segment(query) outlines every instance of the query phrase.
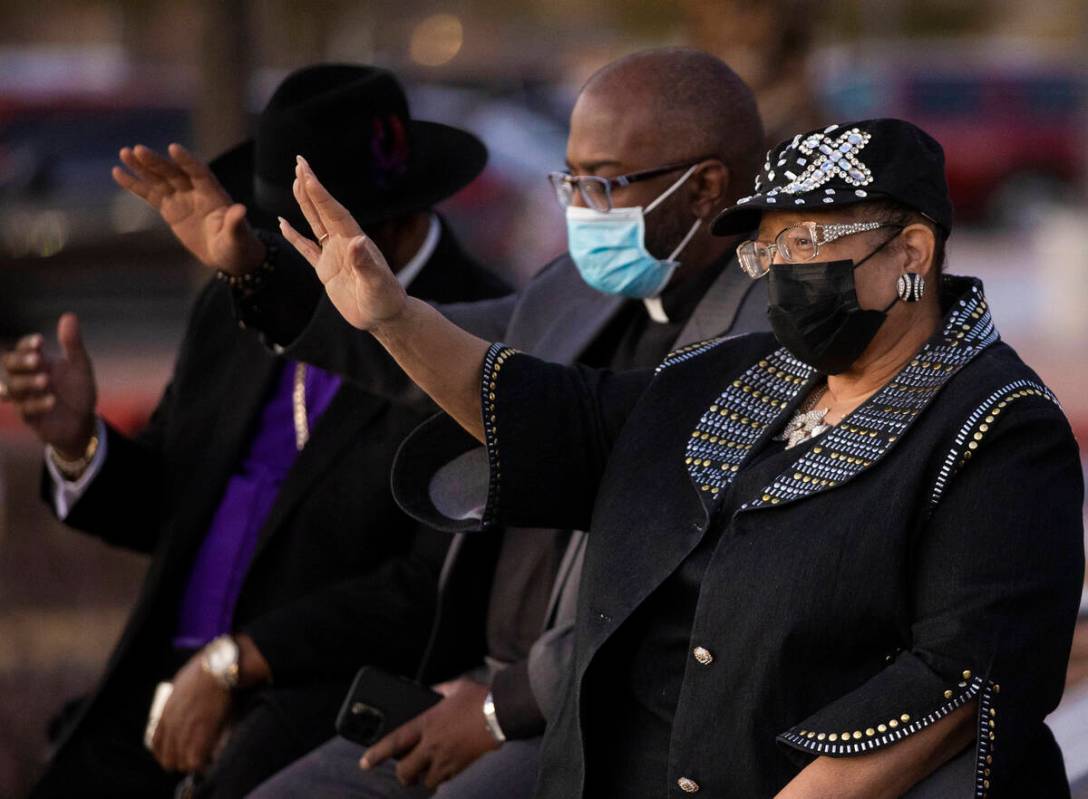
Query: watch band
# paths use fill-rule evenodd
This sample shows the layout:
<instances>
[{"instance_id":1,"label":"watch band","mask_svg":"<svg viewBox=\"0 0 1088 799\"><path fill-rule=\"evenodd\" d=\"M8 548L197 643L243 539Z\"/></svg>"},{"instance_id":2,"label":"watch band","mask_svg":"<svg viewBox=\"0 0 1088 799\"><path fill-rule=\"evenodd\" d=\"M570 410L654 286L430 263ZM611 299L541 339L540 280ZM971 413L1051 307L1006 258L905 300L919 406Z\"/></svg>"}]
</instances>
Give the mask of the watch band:
<instances>
[{"instance_id":1,"label":"watch band","mask_svg":"<svg viewBox=\"0 0 1088 799\"><path fill-rule=\"evenodd\" d=\"M486 725L489 731L497 742L501 744L506 741L506 736L499 722L492 692L489 691L485 698L483 705L483 712Z\"/></svg>"}]
</instances>

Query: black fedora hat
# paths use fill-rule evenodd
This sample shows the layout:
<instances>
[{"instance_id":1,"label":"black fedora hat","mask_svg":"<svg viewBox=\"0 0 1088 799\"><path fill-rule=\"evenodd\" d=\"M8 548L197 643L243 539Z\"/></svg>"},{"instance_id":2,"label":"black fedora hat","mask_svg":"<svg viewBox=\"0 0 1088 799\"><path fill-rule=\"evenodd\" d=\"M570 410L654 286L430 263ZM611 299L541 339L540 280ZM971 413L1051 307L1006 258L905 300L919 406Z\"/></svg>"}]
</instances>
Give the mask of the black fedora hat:
<instances>
[{"instance_id":1,"label":"black fedora hat","mask_svg":"<svg viewBox=\"0 0 1088 799\"><path fill-rule=\"evenodd\" d=\"M259 117L256 136L215 158L209 165L233 199L246 205L251 221L259 227L275 227L275 216L284 216L308 233L292 192L296 155L304 155L328 189L364 226L430 207L466 186L485 168L487 149L473 134L442 124L411 119L404 90L391 72L377 67L342 64L322 64L303 68L289 75L278 87Z\"/></svg>"},{"instance_id":2,"label":"black fedora hat","mask_svg":"<svg viewBox=\"0 0 1088 799\"><path fill-rule=\"evenodd\" d=\"M747 232L757 227L763 212L834 208L881 199L892 200L914 209L938 224L947 232L951 230L953 211L945 174L945 158L941 145L927 133L911 123L899 119L885 118L842 123L796 135L769 152L761 174L756 178L753 195L738 199L735 205L722 211L712 223L711 231L719 236Z\"/></svg>"}]
</instances>

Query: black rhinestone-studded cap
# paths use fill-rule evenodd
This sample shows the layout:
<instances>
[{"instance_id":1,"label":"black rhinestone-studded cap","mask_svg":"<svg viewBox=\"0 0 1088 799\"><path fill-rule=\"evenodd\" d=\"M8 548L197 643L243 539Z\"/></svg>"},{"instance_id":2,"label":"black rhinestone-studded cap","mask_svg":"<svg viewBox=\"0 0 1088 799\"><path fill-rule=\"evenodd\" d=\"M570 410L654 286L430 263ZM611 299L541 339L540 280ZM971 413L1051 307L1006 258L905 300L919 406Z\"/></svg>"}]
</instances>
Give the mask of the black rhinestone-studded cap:
<instances>
[{"instance_id":1,"label":"black rhinestone-studded cap","mask_svg":"<svg viewBox=\"0 0 1088 799\"><path fill-rule=\"evenodd\" d=\"M770 151L754 186L754 193L721 212L710 227L716 235L729 235L751 231L758 226L762 213L769 210L796 211L806 209L825 209L882 199L894 200L918 211L948 231L952 228L952 209L945 173L944 153L940 144L920 128L903 120L887 118L835 124L795 136Z\"/></svg>"}]
</instances>

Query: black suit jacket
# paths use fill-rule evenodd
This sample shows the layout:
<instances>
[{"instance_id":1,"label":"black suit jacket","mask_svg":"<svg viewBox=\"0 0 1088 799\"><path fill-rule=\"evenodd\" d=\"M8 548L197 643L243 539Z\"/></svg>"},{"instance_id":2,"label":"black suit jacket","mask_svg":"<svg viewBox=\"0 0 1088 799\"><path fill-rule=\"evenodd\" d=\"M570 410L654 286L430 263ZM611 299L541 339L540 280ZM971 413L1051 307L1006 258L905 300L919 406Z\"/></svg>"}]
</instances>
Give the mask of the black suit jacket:
<instances>
[{"instance_id":1,"label":"black suit jacket","mask_svg":"<svg viewBox=\"0 0 1088 799\"><path fill-rule=\"evenodd\" d=\"M430 409L395 403L346 381L312 431L311 439L290 470L265 523L236 606L234 628L250 634L272 667L276 690L283 689L300 726L333 731L326 703L307 703L305 687L320 686L321 696L337 696L360 665L370 662L401 673L414 671L429 631L438 574L449 539L405 517L392 500L387 474L398 443ZM235 320L230 289L212 280L196 301L170 383L145 430L131 439L110 428L104 466L65 521L112 544L151 554L151 563L136 605L97 692L80 718L109 710L111 701L137 690L147 694L157 679L168 678L175 663L169 656L179 602L195 556L230 476L249 445L254 427L283 362ZM410 287L411 293L448 299L492 297L503 290L500 282L470 261L445 230L435 253ZM311 290L316 280L311 272L298 271L287 293ZM52 485L46 476L42 492L50 499Z\"/></svg>"},{"instance_id":2,"label":"black suit jacket","mask_svg":"<svg viewBox=\"0 0 1088 799\"><path fill-rule=\"evenodd\" d=\"M718 340L678 350L654 372L614 374L551 365L496 344L484 362L483 395L491 479L482 523L584 527L590 531L575 633L574 669L567 697L545 736L539 796L613 795L595 770L595 744L617 735L613 702L631 670L621 643L637 610L685 561L714 524L723 532L705 574L691 629L692 652L684 653L684 678L670 732L667 785L645 786L645 795L681 796L695 784L712 796L771 797L816 756L849 757L895 745L969 702L978 702L977 741L956 796L1069 796L1059 752L1042 720L1059 703L1083 578L1082 479L1077 446L1053 395L996 334L979 282L946 277L946 316L941 329L888 384L753 494L735 499L736 513L718 514L732 478L788 419L820 377L763 334ZM404 442L396 469L424 476L476 443L440 416ZM442 523L424 477L402 499L419 517ZM474 522L445 519L449 529L470 529Z\"/></svg>"}]
</instances>

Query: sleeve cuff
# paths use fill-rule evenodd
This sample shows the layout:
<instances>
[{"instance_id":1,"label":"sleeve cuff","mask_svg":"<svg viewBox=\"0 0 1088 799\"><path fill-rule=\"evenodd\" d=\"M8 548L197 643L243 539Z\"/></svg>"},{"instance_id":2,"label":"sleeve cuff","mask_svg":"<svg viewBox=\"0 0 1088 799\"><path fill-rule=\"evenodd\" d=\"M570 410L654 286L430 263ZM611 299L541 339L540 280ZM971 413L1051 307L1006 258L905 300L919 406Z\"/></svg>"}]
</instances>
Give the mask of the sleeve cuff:
<instances>
[{"instance_id":1,"label":"sleeve cuff","mask_svg":"<svg viewBox=\"0 0 1088 799\"><path fill-rule=\"evenodd\" d=\"M236 318L242 327L255 329L269 348L287 346L299 337L314 315L324 290L314 272L282 237L275 233L259 230L257 236L267 248L267 256L262 268L262 279L250 290L231 290Z\"/></svg>"},{"instance_id":2,"label":"sleeve cuff","mask_svg":"<svg viewBox=\"0 0 1088 799\"><path fill-rule=\"evenodd\" d=\"M399 448L392 471L392 488L396 500L408 514L430 526L451 532L463 532L491 528L497 523L501 474L498 445L496 399L497 380L504 364L517 351L500 344L493 344L484 358L482 378L482 409L485 438L484 448L445 414L438 414L425 422L408 436Z\"/></svg>"},{"instance_id":3,"label":"sleeve cuff","mask_svg":"<svg viewBox=\"0 0 1088 799\"><path fill-rule=\"evenodd\" d=\"M484 451L477 441L448 416L441 413L430 418L408 435L399 448L392 467L391 483L394 496L401 508L414 518L431 527L449 532L471 532L481 529L482 508L485 503L489 484L488 466Z\"/></svg>"},{"instance_id":4,"label":"sleeve cuff","mask_svg":"<svg viewBox=\"0 0 1088 799\"><path fill-rule=\"evenodd\" d=\"M496 399L499 376L505 362L518 352L502 343L495 343L490 346L485 356L481 383L483 424L485 436L485 444L489 469L489 482L486 500L482 513L482 526L486 529L495 524L500 501L501 471L501 462L499 448Z\"/></svg>"},{"instance_id":5,"label":"sleeve cuff","mask_svg":"<svg viewBox=\"0 0 1088 799\"><path fill-rule=\"evenodd\" d=\"M897 743L941 720L959 708L975 700L979 702L976 750L976 797L986 797L989 791L993 744L996 738L996 695L1002 689L985 677L965 668L951 678L943 677L912 653L904 652L883 671L856 690L827 705L797 725L779 735L777 741L797 751L814 756L846 757L875 751Z\"/></svg>"},{"instance_id":6,"label":"sleeve cuff","mask_svg":"<svg viewBox=\"0 0 1088 799\"><path fill-rule=\"evenodd\" d=\"M103 421L99 417L96 421L96 435L98 439L98 447L92 459L78 479L72 482L64 478L51 458L47 446L44 459L46 468L53 485L52 497L54 509L59 520L64 521L75 505L84 494L101 470L106 457L108 446L107 430Z\"/></svg>"}]
</instances>

